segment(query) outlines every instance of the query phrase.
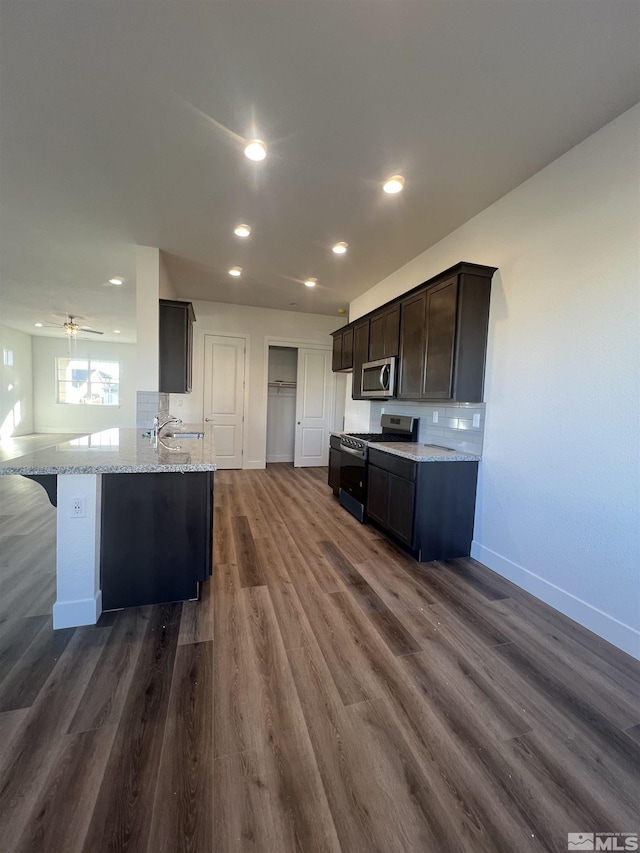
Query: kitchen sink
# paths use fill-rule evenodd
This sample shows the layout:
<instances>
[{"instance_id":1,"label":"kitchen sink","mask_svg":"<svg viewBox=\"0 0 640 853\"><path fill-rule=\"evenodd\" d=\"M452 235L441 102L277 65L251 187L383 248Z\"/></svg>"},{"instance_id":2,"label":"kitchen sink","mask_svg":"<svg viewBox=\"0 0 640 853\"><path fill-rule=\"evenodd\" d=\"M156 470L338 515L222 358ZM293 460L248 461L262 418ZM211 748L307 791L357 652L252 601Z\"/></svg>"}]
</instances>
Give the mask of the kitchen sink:
<instances>
[{"instance_id":1,"label":"kitchen sink","mask_svg":"<svg viewBox=\"0 0 640 853\"><path fill-rule=\"evenodd\" d=\"M172 432L167 432L163 434L163 438L178 439L204 439L204 432L194 431L174 431Z\"/></svg>"}]
</instances>

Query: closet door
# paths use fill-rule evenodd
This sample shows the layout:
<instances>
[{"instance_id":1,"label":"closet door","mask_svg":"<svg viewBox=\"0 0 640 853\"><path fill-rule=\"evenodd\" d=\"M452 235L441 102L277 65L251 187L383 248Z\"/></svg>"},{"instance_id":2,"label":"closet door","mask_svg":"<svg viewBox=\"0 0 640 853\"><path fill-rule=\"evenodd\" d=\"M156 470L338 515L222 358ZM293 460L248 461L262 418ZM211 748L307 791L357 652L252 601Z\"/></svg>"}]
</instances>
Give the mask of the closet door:
<instances>
[{"instance_id":1,"label":"closet door","mask_svg":"<svg viewBox=\"0 0 640 853\"><path fill-rule=\"evenodd\" d=\"M299 348L296 404L295 467L328 466L329 437L331 416L333 377L330 351Z\"/></svg>"}]
</instances>

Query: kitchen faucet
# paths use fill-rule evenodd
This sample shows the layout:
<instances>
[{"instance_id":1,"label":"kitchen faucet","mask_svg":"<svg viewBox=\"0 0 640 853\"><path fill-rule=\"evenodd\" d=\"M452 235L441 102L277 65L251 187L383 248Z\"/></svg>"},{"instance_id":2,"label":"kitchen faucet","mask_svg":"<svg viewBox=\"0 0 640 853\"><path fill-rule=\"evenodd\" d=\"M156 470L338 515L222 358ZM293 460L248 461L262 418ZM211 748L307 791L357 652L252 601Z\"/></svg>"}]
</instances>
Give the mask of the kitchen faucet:
<instances>
[{"instance_id":1,"label":"kitchen faucet","mask_svg":"<svg viewBox=\"0 0 640 853\"><path fill-rule=\"evenodd\" d=\"M166 420L164 420L161 424L160 420L160 416L159 414L154 417L154 436L156 440L157 440L161 431L167 426L172 423L178 425L182 425L182 420L176 417L169 414Z\"/></svg>"}]
</instances>

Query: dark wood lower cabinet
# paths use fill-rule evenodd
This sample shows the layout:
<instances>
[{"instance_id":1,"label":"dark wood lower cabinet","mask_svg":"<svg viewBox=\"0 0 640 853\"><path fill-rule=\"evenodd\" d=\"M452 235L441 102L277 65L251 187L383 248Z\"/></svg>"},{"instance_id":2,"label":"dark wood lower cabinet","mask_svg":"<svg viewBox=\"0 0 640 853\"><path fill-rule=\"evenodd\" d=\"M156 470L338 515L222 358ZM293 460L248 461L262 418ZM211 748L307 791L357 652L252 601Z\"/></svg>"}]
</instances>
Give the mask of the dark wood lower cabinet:
<instances>
[{"instance_id":1,"label":"dark wood lower cabinet","mask_svg":"<svg viewBox=\"0 0 640 853\"><path fill-rule=\"evenodd\" d=\"M158 603L193 599L198 596L200 582L207 580L212 570L213 503L213 472L189 472L185 473L114 474L102 475L101 580L103 610L109 610Z\"/></svg>"},{"instance_id":2,"label":"dark wood lower cabinet","mask_svg":"<svg viewBox=\"0 0 640 853\"><path fill-rule=\"evenodd\" d=\"M367 516L404 545L422 562L469 556L473 530L478 462L416 462L371 448L369 454L367 504Z\"/></svg>"}]
</instances>

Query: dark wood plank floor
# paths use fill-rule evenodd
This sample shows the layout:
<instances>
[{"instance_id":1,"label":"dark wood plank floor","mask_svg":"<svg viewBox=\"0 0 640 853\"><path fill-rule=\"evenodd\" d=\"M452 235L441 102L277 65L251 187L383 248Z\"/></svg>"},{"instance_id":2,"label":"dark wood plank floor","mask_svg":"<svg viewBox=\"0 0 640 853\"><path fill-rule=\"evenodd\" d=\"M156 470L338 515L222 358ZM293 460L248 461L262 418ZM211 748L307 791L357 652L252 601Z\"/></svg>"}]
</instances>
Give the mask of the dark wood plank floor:
<instances>
[{"instance_id":1,"label":"dark wood plank floor","mask_svg":"<svg viewBox=\"0 0 640 853\"><path fill-rule=\"evenodd\" d=\"M0 846L3 852L96 853L101 851L231 853L458 851L567 851L567 832L637 832L640 828L640 664L469 559L419 566L370 527L360 525L340 508L325 483L326 470L273 465L265 471L217 472L215 491L215 572L200 601L104 614L98 626L53 632L50 615L55 591L55 512L38 484L16 477L0 477Z\"/></svg>"}]
</instances>

